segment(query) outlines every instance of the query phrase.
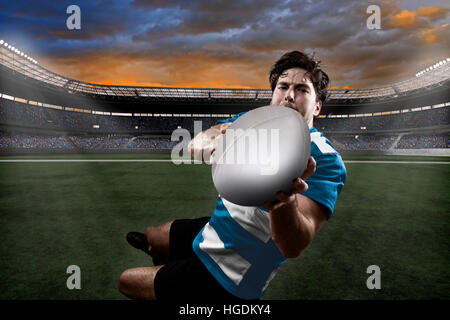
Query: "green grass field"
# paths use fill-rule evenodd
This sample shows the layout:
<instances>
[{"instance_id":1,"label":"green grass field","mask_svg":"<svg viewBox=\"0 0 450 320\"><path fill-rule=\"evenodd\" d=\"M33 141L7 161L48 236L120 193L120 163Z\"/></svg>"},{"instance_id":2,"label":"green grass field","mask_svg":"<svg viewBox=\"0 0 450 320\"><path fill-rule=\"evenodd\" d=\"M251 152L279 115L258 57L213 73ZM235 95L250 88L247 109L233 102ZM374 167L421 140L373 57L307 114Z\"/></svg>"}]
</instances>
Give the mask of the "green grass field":
<instances>
[{"instance_id":1,"label":"green grass field","mask_svg":"<svg viewBox=\"0 0 450 320\"><path fill-rule=\"evenodd\" d=\"M128 245L124 237L128 231L143 231L147 226L160 224L173 219L205 216L212 214L217 198L208 165L175 165L168 162L0 162L0 299L126 299L117 290L118 277L126 268L151 265L151 259ZM348 173L347 182L337 203L333 218L326 223L308 249L299 258L288 260L271 283L264 299L450 299L450 229L449 164L379 163L346 163ZM57 155L51 156L1 156L0 160L25 159L154 159L168 157L163 155ZM450 162L449 158L392 156L380 157L353 157L343 160L376 160L439 161ZM69 290L66 286L67 275L66 270L69 265L78 265L81 269L81 290ZM372 264L381 268L381 290L369 290L366 285L367 269Z\"/></svg>"}]
</instances>

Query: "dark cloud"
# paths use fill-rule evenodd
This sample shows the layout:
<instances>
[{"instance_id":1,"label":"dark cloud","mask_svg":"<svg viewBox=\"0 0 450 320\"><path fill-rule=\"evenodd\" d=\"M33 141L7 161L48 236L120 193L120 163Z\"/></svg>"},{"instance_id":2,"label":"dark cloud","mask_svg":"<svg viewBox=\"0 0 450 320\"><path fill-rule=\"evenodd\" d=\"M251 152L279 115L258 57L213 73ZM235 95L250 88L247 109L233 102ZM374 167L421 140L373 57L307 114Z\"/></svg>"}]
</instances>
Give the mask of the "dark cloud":
<instances>
[{"instance_id":1,"label":"dark cloud","mask_svg":"<svg viewBox=\"0 0 450 320\"><path fill-rule=\"evenodd\" d=\"M25 30L29 37L42 41L75 40L87 41L96 40L100 40L104 38L113 37L127 32L131 26L130 21L125 18L122 8L113 1L41 1L33 3L21 1L12 2L7 6L3 7L1 13L5 17L0 24L4 29L20 29ZM80 6L81 16L81 30L67 30L66 21L69 16L66 12L67 7L73 4Z\"/></svg>"},{"instance_id":2,"label":"dark cloud","mask_svg":"<svg viewBox=\"0 0 450 320\"><path fill-rule=\"evenodd\" d=\"M134 36L132 40L139 41L146 41L182 35L199 35L207 33L225 33L230 30L237 29L243 29L247 27L259 25L261 21L265 21L269 12L277 9L277 2L268 0L258 1L250 1L169 1L161 5L159 9L163 8L165 15L161 14L161 19L157 25L152 25L141 33ZM138 7L143 7L149 10L154 10L160 1L139 1L135 0L132 4Z\"/></svg>"},{"instance_id":3,"label":"dark cloud","mask_svg":"<svg viewBox=\"0 0 450 320\"><path fill-rule=\"evenodd\" d=\"M30 45L49 69L77 79L99 83L141 84L155 85L209 87L214 86L267 87L267 73L275 59L288 50L302 50L316 53L331 77L333 86L370 87L395 82L410 76L434 59L441 59L448 56L449 20L449 5L446 1L380 0L367 1L353 0L291 0L231 1L182 0L78 1L55 1L45 0L37 2L13 1L0 3L0 32L14 37L8 41ZM79 4L82 14L82 29L78 31L67 30L65 23L67 16L65 10L69 4ZM369 30L365 24L368 17L366 10L370 4L380 5L382 30Z\"/></svg>"}]
</instances>

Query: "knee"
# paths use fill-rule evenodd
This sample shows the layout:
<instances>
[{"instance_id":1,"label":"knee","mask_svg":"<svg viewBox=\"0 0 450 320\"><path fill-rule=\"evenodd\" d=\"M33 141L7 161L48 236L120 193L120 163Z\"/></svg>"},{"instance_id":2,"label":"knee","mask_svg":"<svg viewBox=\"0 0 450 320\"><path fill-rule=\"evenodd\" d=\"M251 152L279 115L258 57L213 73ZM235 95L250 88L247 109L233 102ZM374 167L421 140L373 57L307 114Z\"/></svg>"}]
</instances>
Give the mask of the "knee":
<instances>
[{"instance_id":1,"label":"knee","mask_svg":"<svg viewBox=\"0 0 450 320\"><path fill-rule=\"evenodd\" d=\"M173 221L170 221L162 225L156 226L151 226L147 227L145 233L148 243L152 244L152 246L163 247L167 246L168 242L169 242L170 230Z\"/></svg>"},{"instance_id":2,"label":"knee","mask_svg":"<svg viewBox=\"0 0 450 320\"><path fill-rule=\"evenodd\" d=\"M148 226L145 232L145 235L148 243L152 245L153 248L157 247L156 251L161 245L161 241L162 237L160 227L158 226L150 226L149 228Z\"/></svg>"},{"instance_id":3,"label":"knee","mask_svg":"<svg viewBox=\"0 0 450 320\"><path fill-rule=\"evenodd\" d=\"M129 270L125 270L120 276L118 283L118 291L127 296L130 296L131 294L131 273Z\"/></svg>"},{"instance_id":4,"label":"knee","mask_svg":"<svg viewBox=\"0 0 450 320\"><path fill-rule=\"evenodd\" d=\"M154 289L154 280L156 273L159 269L159 267L146 267L142 268L134 268L125 270L119 277L118 286L118 290L124 295L132 299L145 300L152 300L156 299Z\"/></svg>"}]
</instances>

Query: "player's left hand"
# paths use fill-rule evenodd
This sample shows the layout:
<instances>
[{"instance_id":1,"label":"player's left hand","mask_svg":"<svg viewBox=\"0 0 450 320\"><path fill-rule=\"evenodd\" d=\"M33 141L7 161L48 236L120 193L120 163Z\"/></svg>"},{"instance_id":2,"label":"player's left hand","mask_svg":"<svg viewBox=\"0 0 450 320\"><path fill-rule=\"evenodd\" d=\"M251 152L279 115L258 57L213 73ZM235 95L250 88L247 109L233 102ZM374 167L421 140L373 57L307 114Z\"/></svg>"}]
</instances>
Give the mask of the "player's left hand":
<instances>
[{"instance_id":1,"label":"player's left hand","mask_svg":"<svg viewBox=\"0 0 450 320\"><path fill-rule=\"evenodd\" d=\"M294 179L293 183L293 187L289 193L286 193L281 191L276 193L277 201L273 202L267 201L263 203L263 206L270 211L273 211L285 206L295 204L296 196L297 193L302 193L308 191L308 185L305 181L316 171L316 162L313 157L309 157L307 166L301 177Z\"/></svg>"}]
</instances>

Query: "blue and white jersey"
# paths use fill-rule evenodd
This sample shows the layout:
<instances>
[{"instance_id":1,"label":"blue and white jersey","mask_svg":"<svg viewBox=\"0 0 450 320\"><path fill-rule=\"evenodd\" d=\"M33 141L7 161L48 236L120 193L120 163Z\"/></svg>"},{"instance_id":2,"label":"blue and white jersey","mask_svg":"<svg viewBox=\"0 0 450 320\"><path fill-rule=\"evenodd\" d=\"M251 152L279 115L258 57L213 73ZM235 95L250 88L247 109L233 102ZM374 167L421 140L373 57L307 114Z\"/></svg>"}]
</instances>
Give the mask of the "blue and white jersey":
<instances>
[{"instance_id":1,"label":"blue and white jersey","mask_svg":"<svg viewBox=\"0 0 450 320\"><path fill-rule=\"evenodd\" d=\"M263 207L248 207L234 204L219 196L216 208L210 220L194 239L193 244L193 250L201 261L222 286L233 295L245 299L258 299L263 295L279 268L286 260L271 236L269 212ZM323 134L312 128L310 132L311 136L311 155L316 161L316 172L307 179L309 189L302 194L327 207L332 215L337 198L345 182L346 176L346 169L340 156ZM216 123L234 122L242 113L226 120L219 121Z\"/></svg>"}]
</instances>

